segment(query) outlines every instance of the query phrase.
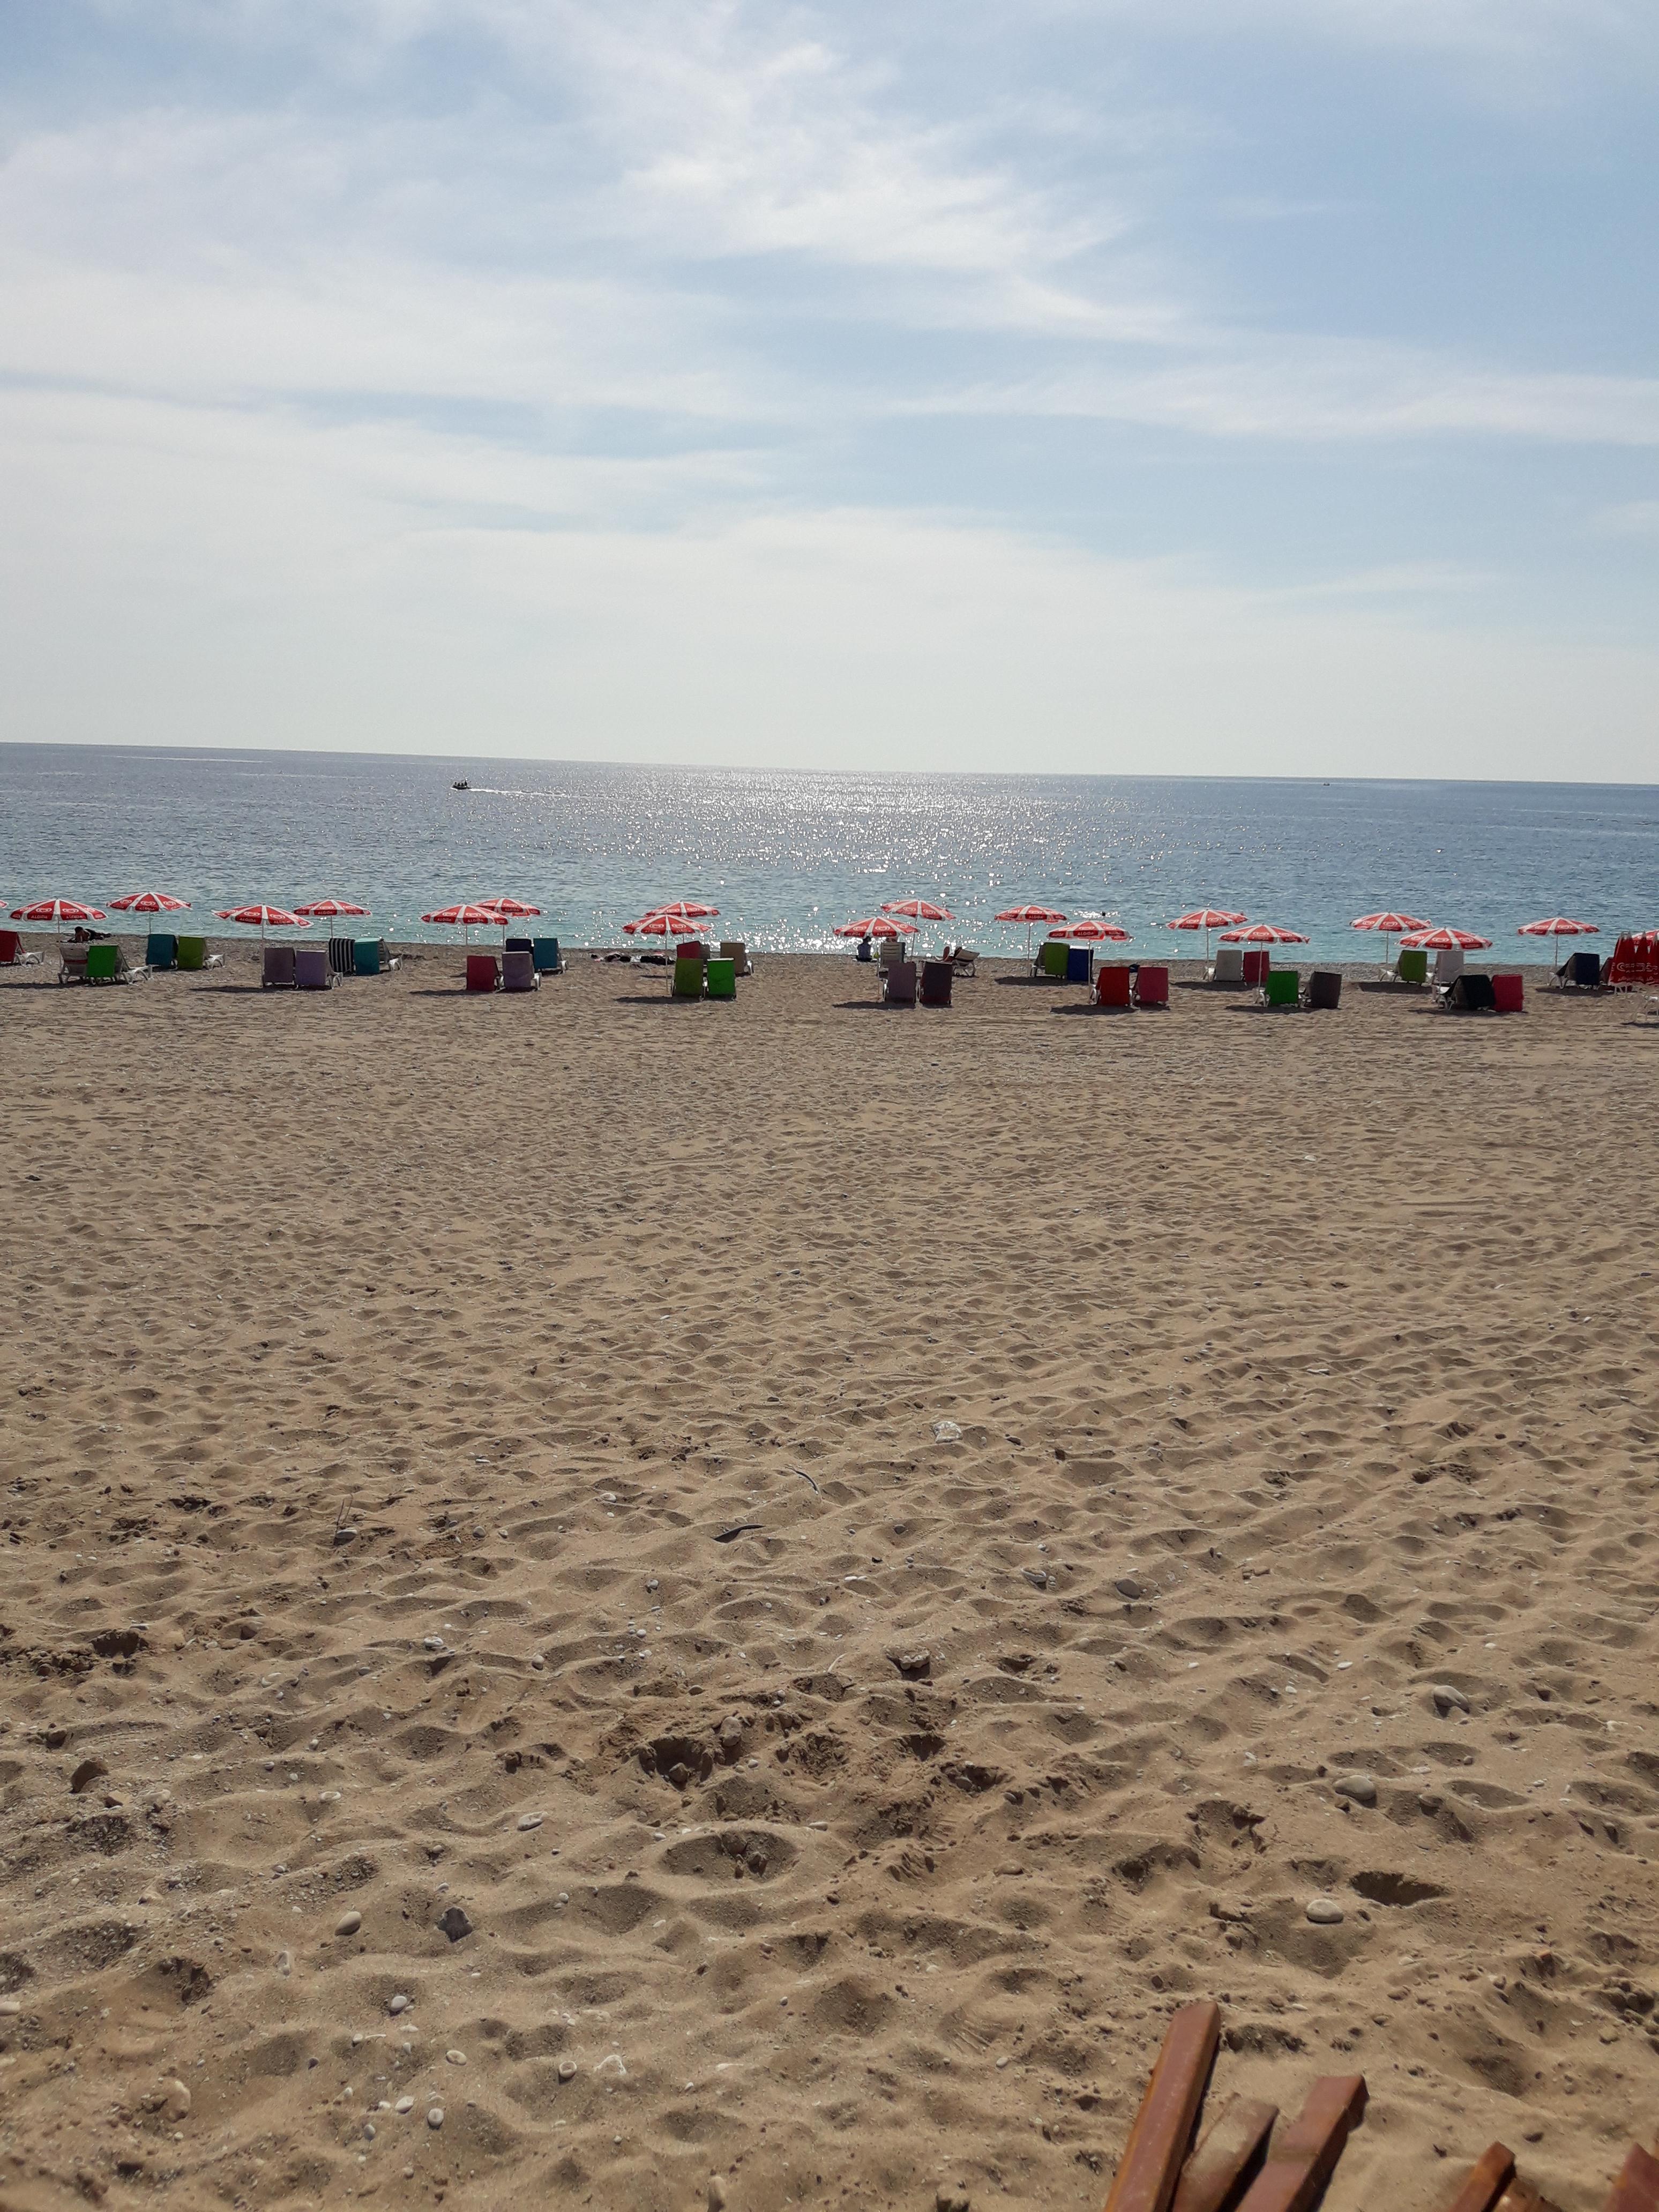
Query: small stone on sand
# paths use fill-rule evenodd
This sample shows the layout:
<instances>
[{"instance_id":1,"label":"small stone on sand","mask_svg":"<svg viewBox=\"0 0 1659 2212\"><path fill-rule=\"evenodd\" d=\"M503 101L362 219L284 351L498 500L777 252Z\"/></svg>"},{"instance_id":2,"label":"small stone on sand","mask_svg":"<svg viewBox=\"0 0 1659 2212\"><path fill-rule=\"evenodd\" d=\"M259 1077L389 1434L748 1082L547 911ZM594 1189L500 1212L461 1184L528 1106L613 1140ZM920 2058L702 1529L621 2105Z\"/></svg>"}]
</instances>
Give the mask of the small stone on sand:
<instances>
[{"instance_id":1,"label":"small stone on sand","mask_svg":"<svg viewBox=\"0 0 1659 2212\"><path fill-rule=\"evenodd\" d=\"M76 1765L70 1778L70 1785L72 1794L79 1794L94 1782L107 1776L109 1770L102 1761L94 1758L88 1758Z\"/></svg>"},{"instance_id":2,"label":"small stone on sand","mask_svg":"<svg viewBox=\"0 0 1659 2212\"><path fill-rule=\"evenodd\" d=\"M465 2053L458 2048L451 2047L446 2052L447 2061L452 2064L461 2065L466 2063Z\"/></svg>"},{"instance_id":3,"label":"small stone on sand","mask_svg":"<svg viewBox=\"0 0 1659 2212\"><path fill-rule=\"evenodd\" d=\"M426 2116L428 2127L434 2130L441 2129L443 2124L445 2117L444 2109L440 2106L435 2105L428 2109Z\"/></svg>"},{"instance_id":4,"label":"small stone on sand","mask_svg":"<svg viewBox=\"0 0 1659 2212\"><path fill-rule=\"evenodd\" d=\"M575 2078L578 2069L574 2061L568 2057L559 2061L557 2070L559 2081L567 2082Z\"/></svg>"},{"instance_id":5,"label":"small stone on sand","mask_svg":"<svg viewBox=\"0 0 1659 2212\"><path fill-rule=\"evenodd\" d=\"M166 2118L175 2123L190 2114L192 2101L190 2089L180 2081L173 2077L163 2083L163 2112Z\"/></svg>"},{"instance_id":6,"label":"small stone on sand","mask_svg":"<svg viewBox=\"0 0 1659 2212\"><path fill-rule=\"evenodd\" d=\"M537 1829L543 1824L544 1815L539 1813L529 1813L520 1817L516 1825L520 1832L529 1832Z\"/></svg>"},{"instance_id":7,"label":"small stone on sand","mask_svg":"<svg viewBox=\"0 0 1659 2212\"><path fill-rule=\"evenodd\" d=\"M452 1943L459 1942L472 1932L473 1925L465 1911L458 1905L452 1905L437 1919L436 1926Z\"/></svg>"},{"instance_id":8,"label":"small stone on sand","mask_svg":"<svg viewBox=\"0 0 1659 2212\"><path fill-rule=\"evenodd\" d=\"M358 1932L362 1925L362 1916L359 1911L351 1910L343 1914L336 1923L335 1934L339 1936L349 1936Z\"/></svg>"},{"instance_id":9,"label":"small stone on sand","mask_svg":"<svg viewBox=\"0 0 1659 2212\"><path fill-rule=\"evenodd\" d=\"M390 2014L394 2017L399 2015L410 2008L413 2001L407 1994L399 1992L394 1995L391 2000L388 2009Z\"/></svg>"},{"instance_id":10,"label":"small stone on sand","mask_svg":"<svg viewBox=\"0 0 1659 2212\"><path fill-rule=\"evenodd\" d=\"M1337 1773L1333 1778L1333 1787L1338 1797L1344 1797L1363 1805L1375 1805L1377 1796L1377 1785L1374 1776L1362 1771L1348 1771Z\"/></svg>"},{"instance_id":11,"label":"small stone on sand","mask_svg":"<svg viewBox=\"0 0 1659 2212\"><path fill-rule=\"evenodd\" d=\"M1341 1923L1345 1917L1343 1907L1334 1898L1321 1894L1310 1898L1306 1907L1306 1917L1310 1923L1322 1925L1334 1925Z\"/></svg>"},{"instance_id":12,"label":"small stone on sand","mask_svg":"<svg viewBox=\"0 0 1659 2212\"><path fill-rule=\"evenodd\" d=\"M398 2100L393 2109L398 2114L405 2115L414 2109L415 2100L412 2096L406 2095Z\"/></svg>"},{"instance_id":13,"label":"small stone on sand","mask_svg":"<svg viewBox=\"0 0 1659 2212\"><path fill-rule=\"evenodd\" d=\"M1462 1691L1454 1685L1442 1683L1432 1686L1431 1695L1437 1711L1443 1716L1453 1709L1467 1713L1471 1710L1469 1699Z\"/></svg>"}]
</instances>

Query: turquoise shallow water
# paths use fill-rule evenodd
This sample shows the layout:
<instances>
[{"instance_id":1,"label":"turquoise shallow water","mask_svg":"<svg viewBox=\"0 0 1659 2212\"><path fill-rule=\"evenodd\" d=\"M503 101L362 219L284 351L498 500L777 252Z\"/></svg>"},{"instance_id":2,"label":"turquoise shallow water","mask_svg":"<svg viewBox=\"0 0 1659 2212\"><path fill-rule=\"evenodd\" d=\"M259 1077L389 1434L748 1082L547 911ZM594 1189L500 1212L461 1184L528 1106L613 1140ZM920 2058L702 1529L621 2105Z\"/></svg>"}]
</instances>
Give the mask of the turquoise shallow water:
<instances>
[{"instance_id":1,"label":"turquoise shallow water","mask_svg":"<svg viewBox=\"0 0 1659 2212\"><path fill-rule=\"evenodd\" d=\"M1491 935L1505 959L1545 957L1515 933L1521 921L1559 912L1598 922L1603 932L1659 924L1659 787L1207 779L883 775L387 757L0 745L0 893L8 906L54 894L98 902L149 885L191 900L193 921L217 932L212 909L254 899L278 905L332 893L362 899L385 935L454 941L417 916L451 900L509 892L544 907L547 927L572 944L621 942L621 923L663 899L701 896L720 907L719 932L770 950L830 950L834 924L914 895L951 908L961 927L925 933L960 935L988 951L1019 950L1025 934L991 922L995 908L1029 899L1117 919L1133 933L1131 952L1194 953L1203 943L1158 926L1198 904L1234 908L1308 933L1310 958L1364 960L1375 942L1347 927L1352 915L1391 906Z\"/></svg>"}]
</instances>

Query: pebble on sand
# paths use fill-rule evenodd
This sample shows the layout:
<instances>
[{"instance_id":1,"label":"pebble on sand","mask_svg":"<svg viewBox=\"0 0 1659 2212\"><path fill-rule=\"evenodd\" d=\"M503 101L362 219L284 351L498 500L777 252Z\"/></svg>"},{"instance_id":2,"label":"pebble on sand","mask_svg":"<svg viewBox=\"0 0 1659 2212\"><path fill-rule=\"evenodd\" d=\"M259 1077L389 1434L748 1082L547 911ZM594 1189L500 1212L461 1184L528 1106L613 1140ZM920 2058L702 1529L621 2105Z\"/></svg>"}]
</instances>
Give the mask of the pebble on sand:
<instances>
[{"instance_id":1,"label":"pebble on sand","mask_svg":"<svg viewBox=\"0 0 1659 2212\"><path fill-rule=\"evenodd\" d=\"M87 1758L78 1764L70 1777L70 1786L72 1794L80 1794L94 1781L106 1778L109 1771L105 1763L95 1758Z\"/></svg>"},{"instance_id":2,"label":"pebble on sand","mask_svg":"<svg viewBox=\"0 0 1659 2212\"><path fill-rule=\"evenodd\" d=\"M1441 1683L1431 1686L1431 1696L1437 1711L1443 1716L1451 1710L1456 1710L1466 1713L1471 1711L1470 1702L1467 1695L1455 1685Z\"/></svg>"},{"instance_id":3,"label":"pebble on sand","mask_svg":"<svg viewBox=\"0 0 1659 2212\"><path fill-rule=\"evenodd\" d=\"M559 2081L567 2082L575 2078L578 2069L576 2062L568 2057L561 2060L558 2064L557 2071Z\"/></svg>"},{"instance_id":4,"label":"pebble on sand","mask_svg":"<svg viewBox=\"0 0 1659 2212\"><path fill-rule=\"evenodd\" d=\"M175 2078L170 2078L162 2084L162 2107L165 2118L170 2121L177 2122L190 2114L192 2100L190 2090L182 2081Z\"/></svg>"},{"instance_id":5,"label":"pebble on sand","mask_svg":"<svg viewBox=\"0 0 1659 2212\"><path fill-rule=\"evenodd\" d=\"M334 1932L338 1936L345 1937L356 1934L361 1929L362 1923L362 1914L355 1909L343 1913L337 1923Z\"/></svg>"},{"instance_id":6,"label":"pebble on sand","mask_svg":"<svg viewBox=\"0 0 1659 2212\"><path fill-rule=\"evenodd\" d=\"M534 1831L543 1824L544 1815L539 1813L527 1813L520 1818L517 1824L518 1831L524 1832Z\"/></svg>"},{"instance_id":7,"label":"pebble on sand","mask_svg":"<svg viewBox=\"0 0 1659 2212\"><path fill-rule=\"evenodd\" d=\"M444 2109L440 2106L434 2105L428 2109L426 2116L428 2127L434 2130L441 2128L444 2123L445 2116Z\"/></svg>"},{"instance_id":8,"label":"pebble on sand","mask_svg":"<svg viewBox=\"0 0 1659 2212\"><path fill-rule=\"evenodd\" d=\"M413 2001L408 1994L400 1992L393 1995L387 2009L393 2017L401 2014L411 2007Z\"/></svg>"},{"instance_id":9,"label":"pebble on sand","mask_svg":"<svg viewBox=\"0 0 1659 2212\"><path fill-rule=\"evenodd\" d=\"M447 2062L458 2066L466 2063L465 2053L458 2048L451 2047L446 2052Z\"/></svg>"},{"instance_id":10,"label":"pebble on sand","mask_svg":"<svg viewBox=\"0 0 1659 2212\"><path fill-rule=\"evenodd\" d=\"M465 1911L458 1905L451 1905L439 1917L435 1924L452 1943L458 1942L472 1932L473 1925Z\"/></svg>"},{"instance_id":11,"label":"pebble on sand","mask_svg":"<svg viewBox=\"0 0 1659 2212\"><path fill-rule=\"evenodd\" d=\"M404 2116L414 2109L415 2099L410 2095L406 2095L398 2100L393 2108L396 2112Z\"/></svg>"},{"instance_id":12,"label":"pebble on sand","mask_svg":"<svg viewBox=\"0 0 1659 2212\"><path fill-rule=\"evenodd\" d=\"M1337 1796L1365 1806L1375 1805L1377 1798L1377 1784L1375 1778L1368 1772L1361 1771L1346 1771L1336 1774L1333 1778L1333 1788Z\"/></svg>"},{"instance_id":13,"label":"pebble on sand","mask_svg":"<svg viewBox=\"0 0 1659 2212\"><path fill-rule=\"evenodd\" d=\"M1328 1895L1318 1894L1310 1899L1305 1909L1307 1920L1316 1924L1332 1925L1342 1923L1345 1917L1344 1909L1338 1900Z\"/></svg>"}]
</instances>

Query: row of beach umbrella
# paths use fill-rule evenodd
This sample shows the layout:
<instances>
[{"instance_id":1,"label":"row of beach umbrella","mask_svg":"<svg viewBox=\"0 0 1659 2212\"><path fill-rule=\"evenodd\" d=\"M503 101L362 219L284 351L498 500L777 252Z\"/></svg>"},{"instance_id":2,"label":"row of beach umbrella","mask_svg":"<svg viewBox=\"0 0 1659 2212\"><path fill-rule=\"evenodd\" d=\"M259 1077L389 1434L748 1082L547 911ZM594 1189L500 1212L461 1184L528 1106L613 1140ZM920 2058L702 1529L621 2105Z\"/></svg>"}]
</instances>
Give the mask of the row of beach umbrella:
<instances>
[{"instance_id":1,"label":"row of beach umbrella","mask_svg":"<svg viewBox=\"0 0 1659 2212\"><path fill-rule=\"evenodd\" d=\"M1383 936L1386 960L1391 961L1395 938L1403 948L1486 950L1492 939L1398 911L1384 910L1355 918L1352 928ZM1201 908L1163 925L1174 931L1204 933L1206 960L1212 931L1223 943L1262 945L1307 943L1306 934L1229 909ZM1084 944L1132 942L1132 933L1108 918L1092 915L1071 922L1064 911L1030 902L1005 908L994 916L997 923L1026 927L1028 956L1035 928L1047 925L1049 939ZM286 908L258 902L215 911L218 920L259 928L262 942L270 928L307 927L312 921L366 916L369 908L346 899L325 896ZM833 933L846 939L891 939L915 934L921 922L955 921L951 909L919 897L886 902L877 914L840 924ZM501 928L540 915L541 908L507 895L480 901L454 902L421 916L428 924L460 927L465 945L471 927ZM623 927L628 936L688 939L701 936L701 923L719 915L720 908L704 902L681 900L659 905ZM53 897L13 908L11 920L61 927L105 921L108 912L74 900ZM108 910L148 920L188 910L189 902L153 889L113 897ZM1519 926L1520 936L1554 939L1600 933L1597 925L1557 915Z\"/></svg>"}]
</instances>

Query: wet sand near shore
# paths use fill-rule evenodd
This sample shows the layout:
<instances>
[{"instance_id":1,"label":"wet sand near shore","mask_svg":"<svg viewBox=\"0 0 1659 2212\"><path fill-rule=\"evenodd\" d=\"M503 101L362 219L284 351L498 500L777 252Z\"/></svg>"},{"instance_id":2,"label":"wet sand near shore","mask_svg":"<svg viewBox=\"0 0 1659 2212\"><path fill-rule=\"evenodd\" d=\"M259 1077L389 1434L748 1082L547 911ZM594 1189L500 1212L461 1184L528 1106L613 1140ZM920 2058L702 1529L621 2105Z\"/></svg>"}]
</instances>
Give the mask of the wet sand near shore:
<instances>
[{"instance_id":1,"label":"wet sand near shore","mask_svg":"<svg viewBox=\"0 0 1659 2212\"><path fill-rule=\"evenodd\" d=\"M465 997L454 951L314 996L264 993L246 945L219 971L59 991L46 968L0 973L8 1104L0 1383L0 2206L264 2205L934 2206L1098 2207L1170 2009L1195 1994L1224 2002L1218 2087L1297 2105L1316 2073L1363 2070L1372 2095L1327 2202L1431 2212L1494 2136L1566 2212L1589 2212L1659 2108L1659 1403L1652 1109L1659 1041L1643 999L1530 993L1523 1018L1453 1018L1350 976L1337 1014L1267 1013L1243 995L1177 987L1168 1014L1114 1015L986 963L947 1012L878 1008L872 970L846 959L761 958L734 1005L672 1003L663 972L580 961L532 997Z\"/></svg>"}]
</instances>

